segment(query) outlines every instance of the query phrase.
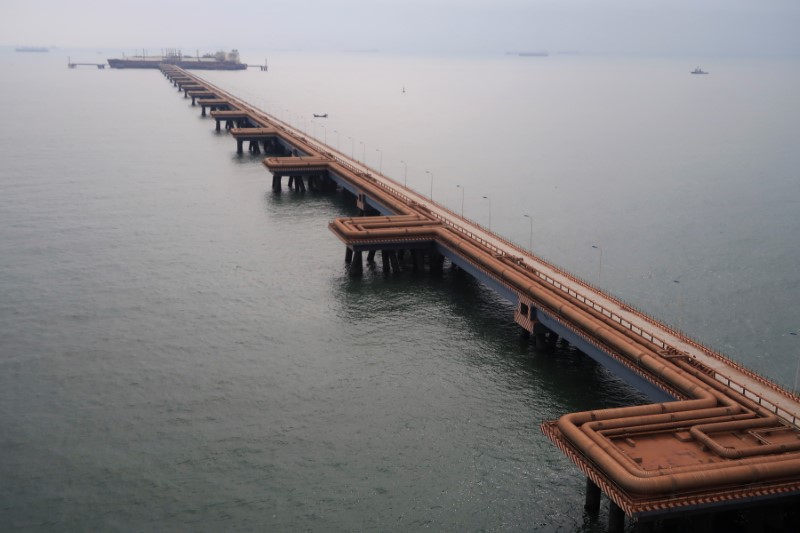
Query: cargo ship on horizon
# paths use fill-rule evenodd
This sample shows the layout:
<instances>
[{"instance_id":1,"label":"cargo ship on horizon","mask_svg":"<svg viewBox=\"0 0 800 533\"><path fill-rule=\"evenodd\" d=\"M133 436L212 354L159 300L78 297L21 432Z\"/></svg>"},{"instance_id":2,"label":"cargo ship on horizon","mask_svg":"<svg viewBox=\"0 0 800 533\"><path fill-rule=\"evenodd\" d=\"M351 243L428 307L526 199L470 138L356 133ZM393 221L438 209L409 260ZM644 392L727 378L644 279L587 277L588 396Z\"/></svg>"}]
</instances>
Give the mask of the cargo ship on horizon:
<instances>
[{"instance_id":1,"label":"cargo ship on horizon","mask_svg":"<svg viewBox=\"0 0 800 533\"><path fill-rule=\"evenodd\" d=\"M214 54L208 54L191 56L183 55L180 50L168 49L158 56L148 56L144 54L120 59L108 59L109 67L114 68L157 68L162 64L174 65L186 69L211 70L242 70L247 69L248 65L240 62L238 50L235 49L229 52L220 51Z\"/></svg>"}]
</instances>

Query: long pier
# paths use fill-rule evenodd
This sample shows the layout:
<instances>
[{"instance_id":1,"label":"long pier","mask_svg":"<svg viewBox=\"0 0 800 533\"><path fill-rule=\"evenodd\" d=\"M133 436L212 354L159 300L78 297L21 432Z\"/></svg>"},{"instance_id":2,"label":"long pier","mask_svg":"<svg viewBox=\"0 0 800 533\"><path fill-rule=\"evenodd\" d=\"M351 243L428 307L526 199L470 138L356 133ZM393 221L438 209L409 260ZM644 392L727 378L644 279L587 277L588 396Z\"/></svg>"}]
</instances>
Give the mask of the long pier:
<instances>
[{"instance_id":1,"label":"long pier","mask_svg":"<svg viewBox=\"0 0 800 533\"><path fill-rule=\"evenodd\" d=\"M788 504L800 501L800 397L567 272L478 225L219 88L179 68L163 64L162 73L195 104L210 109L218 131L224 122L241 155L247 142L249 153L266 155L263 163L272 175L272 188L279 192L286 177L292 190L341 190L353 195L362 216L334 219L328 227L343 243L351 275L361 275L364 261L373 262L379 251L385 273L407 269L441 271L445 260L471 274L515 305L514 321L533 337L539 349L559 341L571 343L657 403L567 414L541 424L541 430L586 476L585 508L590 514L598 511L603 493L609 500L609 532L623 531L626 516L645 527L659 520L695 514L711 525L718 510L773 507L772 520L779 520Z\"/></svg>"}]
</instances>

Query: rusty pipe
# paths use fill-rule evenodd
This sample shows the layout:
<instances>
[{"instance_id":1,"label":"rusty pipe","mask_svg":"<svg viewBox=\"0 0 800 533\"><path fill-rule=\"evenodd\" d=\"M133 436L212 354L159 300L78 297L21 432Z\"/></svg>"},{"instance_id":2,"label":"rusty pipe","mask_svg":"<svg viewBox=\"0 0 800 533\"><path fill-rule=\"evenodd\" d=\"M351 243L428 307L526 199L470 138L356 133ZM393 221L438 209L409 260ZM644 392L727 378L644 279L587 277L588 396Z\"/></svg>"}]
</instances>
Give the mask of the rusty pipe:
<instances>
[{"instance_id":1,"label":"rusty pipe","mask_svg":"<svg viewBox=\"0 0 800 533\"><path fill-rule=\"evenodd\" d=\"M429 220L419 220L417 221L410 221L398 223L394 222L374 222L354 223L352 225L360 230L367 230L387 228L401 228L424 227L431 227L441 225L441 223L436 223Z\"/></svg>"},{"instance_id":2,"label":"rusty pipe","mask_svg":"<svg viewBox=\"0 0 800 533\"><path fill-rule=\"evenodd\" d=\"M665 422L650 423L639 425L635 425L621 424L615 427L607 427L597 428L597 432L606 438L619 438L628 436L631 437L638 435L662 432L669 430L679 429L683 428L688 432L690 427L702 423L708 423L723 422L746 419L751 419L755 416L751 413L741 413L736 415L713 416L706 418L694 417ZM691 410L686 413L694 413Z\"/></svg>"},{"instance_id":3,"label":"rusty pipe","mask_svg":"<svg viewBox=\"0 0 800 533\"><path fill-rule=\"evenodd\" d=\"M800 441L793 443L756 445L745 448L739 448L733 449L725 447L713 439L709 434L714 432L748 430L756 428L775 427L779 422L778 417L774 416L770 418L762 418L751 420L713 423L697 425L690 429L690 435L720 456L729 459L733 459L800 450Z\"/></svg>"}]
</instances>

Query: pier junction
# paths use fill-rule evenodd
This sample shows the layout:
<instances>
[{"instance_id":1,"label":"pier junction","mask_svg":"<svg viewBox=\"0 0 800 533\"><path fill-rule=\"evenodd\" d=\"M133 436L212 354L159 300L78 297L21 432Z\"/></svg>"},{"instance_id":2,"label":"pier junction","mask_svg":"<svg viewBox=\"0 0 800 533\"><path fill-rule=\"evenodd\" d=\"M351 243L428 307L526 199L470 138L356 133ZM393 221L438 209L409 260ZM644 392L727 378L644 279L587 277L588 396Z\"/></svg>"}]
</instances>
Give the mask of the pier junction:
<instances>
[{"instance_id":1,"label":"pier junction","mask_svg":"<svg viewBox=\"0 0 800 533\"><path fill-rule=\"evenodd\" d=\"M446 260L470 274L515 305L514 320L543 348L557 341L568 342L657 403L568 414L541 424L541 430L586 476L585 508L592 514L598 511L603 493L609 500L609 531L623 531L626 515L645 528L658 520L693 515L711 525L717 511L751 507L755 517L769 509L772 521L780 521L789 504L800 502L800 397L776 384L514 244L217 87L177 67L162 64L162 72L205 116L208 108L218 131L225 129L236 142L237 153L264 154L274 190L280 191L285 177L291 190L342 190L352 195L362 216L333 219L328 228L343 242L351 275L360 275L365 261L373 262L379 251L384 273L407 269L441 271ZM753 531L763 530L765 520L752 520ZM793 530L789 523L774 527Z\"/></svg>"}]
</instances>

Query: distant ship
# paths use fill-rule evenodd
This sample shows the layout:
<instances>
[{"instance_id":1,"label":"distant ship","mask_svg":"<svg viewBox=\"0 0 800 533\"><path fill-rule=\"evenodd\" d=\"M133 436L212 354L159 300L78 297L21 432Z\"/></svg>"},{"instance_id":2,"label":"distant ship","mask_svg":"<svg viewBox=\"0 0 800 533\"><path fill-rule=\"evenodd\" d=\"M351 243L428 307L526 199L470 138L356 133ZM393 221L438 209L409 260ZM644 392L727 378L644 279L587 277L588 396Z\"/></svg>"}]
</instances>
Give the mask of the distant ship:
<instances>
[{"instance_id":1,"label":"distant ship","mask_svg":"<svg viewBox=\"0 0 800 533\"><path fill-rule=\"evenodd\" d=\"M691 70L691 74L708 74L708 72L707 71L703 71L698 65L692 72Z\"/></svg>"},{"instance_id":2,"label":"distant ship","mask_svg":"<svg viewBox=\"0 0 800 533\"><path fill-rule=\"evenodd\" d=\"M545 57L549 56L549 52L545 51L534 51L532 52L520 52L519 51L518 56L525 57Z\"/></svg>"},{"instance_id":3,"label":"distant ship","mask_svg":"<svg viewBox=\"0 0 800 533\"><path fill-rule=\"evenodd\" d=\"M49 52L49 47L31 46L21 46L15 48L15 52Z\"/></svg>"},{"instance_id":4,"label":"distant ship","mask_svg":"<svg viewBox=\"0 0 800 533\"><path fill-rule=\"evenodd\" d=\"M239 55L236 49L229 52L220 51L214 54L206 54L202 56L184 56L180 50L168 49L165 53L159 56L134 56L129 58L115 59L108 59L109 65L113 68L157 68L162 64L174 65L186 69L211 70L242 70L247 69L248 65L239 61Z\"/></svg>"}]
</instances>

